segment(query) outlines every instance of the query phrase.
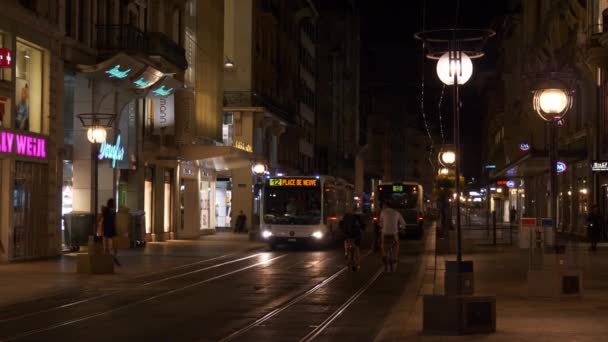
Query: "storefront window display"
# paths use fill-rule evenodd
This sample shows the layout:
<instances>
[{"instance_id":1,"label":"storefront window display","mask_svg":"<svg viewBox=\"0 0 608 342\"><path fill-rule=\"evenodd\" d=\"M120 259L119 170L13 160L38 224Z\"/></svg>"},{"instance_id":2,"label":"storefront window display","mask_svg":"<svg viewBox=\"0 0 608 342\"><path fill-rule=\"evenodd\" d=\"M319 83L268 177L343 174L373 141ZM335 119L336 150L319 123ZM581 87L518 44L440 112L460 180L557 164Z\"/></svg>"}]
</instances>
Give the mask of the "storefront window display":
<instances>
[{"instance_id":1,"label":"storefront window display","mask_svg":"<svg viewBox=\"0 0 608 342\"><path fill-rule=\"evenodd\" d=\"M35 132L42 133L42 126L43 110L42 106L43 96L43 51L24 41L18 40L16 45L17 49L15 56L16 67L15 96L15 106L14 127L17 129Z\"/></svg>"},{"instance_id":2,"label":"storefront window display","mask_svg":"<svg viewBox=\"0 0 608 342\"><path fill-rule=\"evenodd\" d=\"M210 217L210 205L209 207L210 201L210 181L202 181L198 184L200 184L200 192L199 196L201 213L200 220L200 229L209 229L210 221L209 223Z\"/></svg>"},{"instance_id":3,"label":"storefront window display","mask_svg":"<svg viewBox=\"0 0 608 342\"><path fill-rule=\"evenodd\" d=\"M164 224L163 226L165 234L170 231L172 218L172 205L171 197L172 199L171 188L172 190L171 183L172 177L171 172L167 171L165 172L164 195L164 211L163 215L164 219Z\"/></svg>"},{"instance_id":4,"label":"storefront window display","mask_svg":"<svg viewBox=\"0 0 608 342\"><path fill-rule=\"evenodd\" d=\"M152 182L153 178L151 173L153 172L151 168L146 168L145 172L144 193L144 200L145 222L145 230L146 234L150 234L152 231Z\"/></svg>"},{"instance_id":5,"label":"storefront window display","mask_svg":"<svg viewBox=\"0 0 608 342\"><path fill-rule=\"evenodd\" d=\"M231 218L230 214L231 212L232 188L231 183L229 179L218 179L216 185L216 199L215 203L216 207L216 227L231 227Z\"/></svg>"}]
</instances>

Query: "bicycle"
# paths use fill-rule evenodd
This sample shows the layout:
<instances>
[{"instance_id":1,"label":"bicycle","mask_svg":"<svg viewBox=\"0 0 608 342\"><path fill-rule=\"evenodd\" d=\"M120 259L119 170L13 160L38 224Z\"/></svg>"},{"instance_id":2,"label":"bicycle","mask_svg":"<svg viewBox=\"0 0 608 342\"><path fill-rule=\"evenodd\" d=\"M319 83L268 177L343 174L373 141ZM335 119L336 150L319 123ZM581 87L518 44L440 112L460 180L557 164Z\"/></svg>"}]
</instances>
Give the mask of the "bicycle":
<instances>
[{"instance_id":1,"label":"bicycle","mask_svg":"<svg viewBox=\"0 0 608 342\"><path fill-rule=\"evenodd\" d=\"M359 267L357 263L356 256L356 249L357 247L353 238L348 238L346 239L345 240L345 245L347 264L348 269L352 271L357 271Z\"/></svg>"},{"instance_id":2,"label":"bicycle","mask_svg":"<svg viewBox=\"0 0 608 342\"><path fill-rule=\"evenodd\" d=\"M397 265L397 260L394 254L395 241L395 237L391 235L386 235L382 238L384 239L384 243L386 254L383 260L385 267L385 272L395 272Z\"/></svg>"}]
</instances>

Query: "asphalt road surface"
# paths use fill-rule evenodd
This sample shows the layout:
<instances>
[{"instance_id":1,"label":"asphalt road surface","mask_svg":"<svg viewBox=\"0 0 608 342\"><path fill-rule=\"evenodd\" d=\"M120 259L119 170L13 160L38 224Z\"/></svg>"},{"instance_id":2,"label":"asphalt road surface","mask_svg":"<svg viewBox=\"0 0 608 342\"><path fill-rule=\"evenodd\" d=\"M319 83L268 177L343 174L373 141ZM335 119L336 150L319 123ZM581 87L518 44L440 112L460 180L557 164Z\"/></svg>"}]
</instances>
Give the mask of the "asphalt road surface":
<instances>
[{"instance_id":1,"label":"asphalt road surface","mask_svg":"<svg viewBox=\"0 0 608 342\"><path fill-rule=\"evenodd\" d=\"M113 284L73 291L0 310L0 341L179 341L372 341L379 332L392 307L398 299L419 262L422 241L402 241L401 260L396 273L385 273L378 255L364 248L361 269L355 273L346 269L343 252L339 246L323 250L309 250L301 248L283 248L273 251L267 249L205 260L169 270L135 278Z\"/></svg>"}]
</instances>

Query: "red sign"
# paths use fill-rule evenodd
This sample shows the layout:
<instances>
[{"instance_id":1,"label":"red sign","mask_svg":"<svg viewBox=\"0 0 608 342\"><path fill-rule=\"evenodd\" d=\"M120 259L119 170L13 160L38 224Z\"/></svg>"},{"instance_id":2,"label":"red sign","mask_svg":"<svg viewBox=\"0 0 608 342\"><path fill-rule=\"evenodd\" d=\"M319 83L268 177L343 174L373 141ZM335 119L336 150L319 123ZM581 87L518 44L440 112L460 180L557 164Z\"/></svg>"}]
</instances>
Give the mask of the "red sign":
<instances>
[{"instance_id":1,"label":"red sign","mask_svg":"<svg viewBox=\"0 0 608 342\"><path fill-rule=\"evenodd\" d=\"M522 218L524 217L520 218L520 224L523 226L536 226L536 218Z\"/></svg>"},{"instance_id":2,"label":"red sign","mask_svg":"<svg viewBox=\"0 0 608 342\"><path fill-rule=\"evenodd\" d=\"M12 50L7 48L0 48L0 68L11 68L12 66L13 57Z\"/></svg>"},{"instance_id":3,"label":"red sign","mask_svg":"<svg viewBox=\"0 0 608 342\"><path fill-rule=\"evenodd\" d=\"M499 180L495 183L498 185L507 185L507 182L509 181L505 180Z\"/></svg>"}]
</instances>

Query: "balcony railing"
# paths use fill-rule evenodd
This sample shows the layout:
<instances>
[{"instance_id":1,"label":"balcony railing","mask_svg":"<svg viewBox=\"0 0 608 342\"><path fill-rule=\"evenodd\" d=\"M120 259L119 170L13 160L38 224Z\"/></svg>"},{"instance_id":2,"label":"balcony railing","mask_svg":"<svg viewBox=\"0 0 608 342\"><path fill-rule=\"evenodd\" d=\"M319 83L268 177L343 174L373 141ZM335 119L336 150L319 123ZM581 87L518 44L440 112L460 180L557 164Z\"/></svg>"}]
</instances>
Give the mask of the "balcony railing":
<instances>
[{"instance_id":1,"label":"balcony railing","mask_svg":"<svg viewBox=\"0 0 608 342\"><path fill-rule=\"evenodd\" d=\"M137 53L152 56L160 56L169 62L183 70L187 69L188 66L185 55L185 50L164 34L159 32L144 32L130 25L97 25L97 46L98 50L107 52L122 51L130 53Z\"/></svg>"},{"instance_id":2,"label":"balcony railing","mask_svg":"<svg viewBox=\"0 0 608 342\"><path fill-rule=\"evenodd\" d=\"M290 118L289 111L276 101L269 97L248 91L225 91L224 94L223 103L224 107L264 107L271 112L287 120Z\"/></svg>"},{"instance_id":3,"label":"balcony railing","mask_svg":"<svg viewBox=\"0 0 608 342\"><path fill-rule=\"evenodd\" d=\"M183 70L187 69L188 65L185 54L185 49L176 43L164 34L159 32L146 32L147 42L147 51L148 55L158 55L169 61Z\"/></svg>"},{"instance_id":4,"label":"balcony railing","mask_svg":"<svg viewBox=\"0 0 608 342\"><path fill-rule=\"evenodd\" d=\"M145 36L144 32L130 25L97 25L97 47L99 50L110 51L122 51L140 53L145 53L146 47Z\"/></svg>"}]
</instances>

